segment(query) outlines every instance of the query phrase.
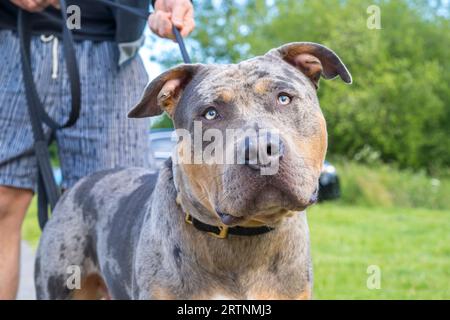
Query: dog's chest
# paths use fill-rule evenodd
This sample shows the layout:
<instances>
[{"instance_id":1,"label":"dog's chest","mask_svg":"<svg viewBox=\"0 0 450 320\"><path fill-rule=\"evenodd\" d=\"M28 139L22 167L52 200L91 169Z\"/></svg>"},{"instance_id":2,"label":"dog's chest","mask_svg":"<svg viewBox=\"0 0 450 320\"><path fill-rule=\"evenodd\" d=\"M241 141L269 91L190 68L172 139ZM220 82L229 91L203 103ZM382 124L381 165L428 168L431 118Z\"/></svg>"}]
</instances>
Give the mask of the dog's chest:
<instances>
[{"instance_id":1,"label":"dog's chest","mask_svg":"<svg viewBox=\"0 0 450 320\"><path fill-rule=\"evenodd\" d=\"M220 300L248 299L255 300L282 299L309 299L311 295L311 284L310 277L299 264L296 270L289 268L277 270L272 270L269 268L249 271L243 274L238 274L232 271L228 273L224 272L213 272L199 273L195 272L178 276L180 283L171 283L171 288L157 285L153 287L152 293L153 298L158 299L186 299L201 300L205 299ZM172 273L172 281L174 278Z\"/></svg>"},{"instance_id":2,"label":"dog's chest","mask_svg":"<svg viewBox=\"0 0 450 320\"><path fill-rule=\"evenodd\" d=\"M194 299L228 300L239 299L262 300L299 299L310 299L311 295L311 285L306 279L302 279L299 275L292 275L289 277L279 277L268 274L263 274L261 272L255 274L241 283L236 283L233 285L225 284L221 287L216 284L212 286L208 287L207 282L205 287L196 294L194 294L189 298Z\"/></svg>"}]
</instances>

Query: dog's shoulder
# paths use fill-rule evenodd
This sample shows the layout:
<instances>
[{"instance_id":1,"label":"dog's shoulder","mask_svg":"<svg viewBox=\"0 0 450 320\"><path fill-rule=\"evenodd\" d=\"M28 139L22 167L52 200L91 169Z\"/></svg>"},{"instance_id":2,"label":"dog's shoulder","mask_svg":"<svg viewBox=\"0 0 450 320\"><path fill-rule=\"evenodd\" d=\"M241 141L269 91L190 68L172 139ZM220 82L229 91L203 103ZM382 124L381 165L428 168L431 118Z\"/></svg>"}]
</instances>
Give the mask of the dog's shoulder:
<instances>
[{"instance_id":1,"label":"dog's shoulder","mask_svg":"<svg viewBox=\"0 0 450 320\"><path fill-rule=\"evenodd\" d=\"M99 211L105 211L110 212L119 210L122 204L126 202L130 204L134 203L142 205L149 200L157 183L158 173L144 168L118 168L114 169L106 170L96 172L81 179L71 188L63 194L56 207L56 211L67 211L67 208L79 208L83 215L95 215ZM97 217L90 217L95 221Z\"/></svg>"},{"instance_id":2,"label":"dog's shoulder","mask_svg":"<svg viewBox=\"0 0 450 320\"><path fill-rule=\"evenodd\" d=\"M81 179L73 188L75 200L81 200L88 195L101 195L106 192L110 192L110 194L114 194L116 198L122 194L125 195L130 193L137 188L145 184L154 186L158 175L159 174L144 168L139 168L134 167L130 168L119 168L99 171Z\"/></svg>"}]
</instances>

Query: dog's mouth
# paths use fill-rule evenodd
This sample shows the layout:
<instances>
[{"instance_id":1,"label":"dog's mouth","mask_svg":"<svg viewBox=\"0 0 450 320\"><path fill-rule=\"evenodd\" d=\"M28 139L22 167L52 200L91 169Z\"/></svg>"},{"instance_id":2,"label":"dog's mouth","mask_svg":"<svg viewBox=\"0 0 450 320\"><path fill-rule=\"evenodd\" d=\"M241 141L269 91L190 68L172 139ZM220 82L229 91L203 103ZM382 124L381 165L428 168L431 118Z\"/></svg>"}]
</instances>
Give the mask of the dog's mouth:
<instances>
[{"instance_id":1,"label":"dog's mouth","mask_svg":"<svg viewBox=\"0 0 450 320\"><path fill-rule=\"evenodd\" d=\"M267 225L274 225L287 215L290 211L286 209L276 208L275 207L265 212L259 212L253 215L247 216L236 216L226 213L217 211L217 214L224 225L231 226L236 226L236 225L253 227Z\"/></svg>"},{"instance_id":2,"label":"dog's mouth","mask_svg":"<svg viewBox=\"0 0 450 320\"><path fill-rule=\"evenodd\" d=\"M251 206L240 208L231 209L231 212L224 208L216 207L215 211L218 217L223 224L229 226L234 226L238 225L243 226L258 226L267 225L271 226L275 225L291 212L296 212L303 211L309 206L317 202L317 188L313 193L308 200L299 199L291 192L284 192L273 187L262 190L257 194L255 199L247 201Z\"/></svg>"}]
</instances>

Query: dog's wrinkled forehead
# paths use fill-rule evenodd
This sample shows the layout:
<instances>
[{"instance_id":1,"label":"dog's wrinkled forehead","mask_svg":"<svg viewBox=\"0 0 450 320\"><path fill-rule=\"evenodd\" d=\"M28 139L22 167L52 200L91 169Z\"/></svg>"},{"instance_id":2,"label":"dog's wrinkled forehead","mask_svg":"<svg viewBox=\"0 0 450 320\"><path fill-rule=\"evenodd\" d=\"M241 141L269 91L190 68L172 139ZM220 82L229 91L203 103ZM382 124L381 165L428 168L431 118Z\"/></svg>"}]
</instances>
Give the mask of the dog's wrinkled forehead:
<instances>
[{"instance_id":1,"label":"dog's wrinkled forehead","mask_svg":"<svg viewBox=\"0 0 450 320\"><path fill-rule=\"evenodd\" d=\"M188 89L194 89L197 94L197 99L208 101L222 100L224 102L228 103L234 100L247 99L253 95L260 95L283 85L294 87L296 89L314 90L314 86L304 74L300 72L296 72L296 69L287 63L281 63L273 58L268 56L262 56L235 64L227 65L212 65L207 68L203 75L199 75L198 81L194 81L193 85Z\"/></svg>"},{"instance_id":2,"label":"dog's wrinkled forehead","mask_svg":"<svg viewBox=\"0 0 450 320\"><path fill-rule=\"evenodd\" d=\"M243 61L237 64L219 65L208 65L198 72L195 77L186 87L179 103L179 108L174 112L173 119L175 123L184 126L181 122L190 121L197 107L212 105L227 105L233 108L250 111L255 104L260 104L273 93L289 89L288 91L294 92L298 95L312 97L316 95L314 84L308 77L291 65L282 61L276 57L266 55Z\"/></svg>"},{"instance_id":3,"label":"dog's wrinkled forehead","mask_svg":"<svg viewBox=\"0 0 450 320\"><path fill-rule=\"evenodd\" d=\"M172 117L177 113L178 105L186 106L186 101L191 103L201 101L205 103L213 99L220 99L224 102L228 102L234 99L249 99L248 95L268 92L281 84L285 86L289 84L297 90L301 87L305 90L318 90L319 78L331 79L339 76L345 83L351 83L352 79L350 73L337 55L329 49L319 44L304 42L286 44L278 48L270 50L267 54L237 64L225 65L213 65L191 64L180 65L165 72L151 82L147 87L141 100L129 113L129 117L139 118L157 115L165 111Z\"/></svg>"}]
</instances>

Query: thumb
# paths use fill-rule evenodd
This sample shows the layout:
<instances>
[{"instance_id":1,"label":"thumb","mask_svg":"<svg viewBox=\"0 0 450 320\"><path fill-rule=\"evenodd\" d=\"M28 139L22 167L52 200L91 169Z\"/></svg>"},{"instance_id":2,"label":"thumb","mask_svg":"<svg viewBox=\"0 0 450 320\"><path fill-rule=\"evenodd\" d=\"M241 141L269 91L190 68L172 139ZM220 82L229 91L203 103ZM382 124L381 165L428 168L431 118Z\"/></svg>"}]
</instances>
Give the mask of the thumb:
<instances>
[{"instance_id":1,"label":"thumb","mask_svg":"<svg viewBox=\"0 0 450 320\"><path fill-rule=\"evenodd\" d=\"M172 22L177 28L181 29L183 26L184 17L188 9L186 5L180 4L182 5L175 5L172 12Z\"/></svg>"}]
</instances>

